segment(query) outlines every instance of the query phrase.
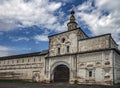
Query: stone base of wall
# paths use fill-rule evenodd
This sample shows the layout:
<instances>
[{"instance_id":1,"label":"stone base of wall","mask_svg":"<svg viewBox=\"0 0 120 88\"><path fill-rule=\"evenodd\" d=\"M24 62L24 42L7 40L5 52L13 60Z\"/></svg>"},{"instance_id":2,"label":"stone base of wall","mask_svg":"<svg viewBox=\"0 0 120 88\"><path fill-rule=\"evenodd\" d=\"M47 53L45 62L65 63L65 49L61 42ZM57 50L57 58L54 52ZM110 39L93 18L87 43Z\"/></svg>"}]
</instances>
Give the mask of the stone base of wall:
<instances>
[{"instance_id":1,"label":"stone base of wall","mask_svg":"<svg viewBox=\"0 0 120 88\"><path fill-rule=\"evenodd\" d=\"M78 84L84 84L97 85L113 85L113 81L93 81L89 82L91 81L87 82L89 81L79 82L78 80Z\"/></svg>"}]
</instances>

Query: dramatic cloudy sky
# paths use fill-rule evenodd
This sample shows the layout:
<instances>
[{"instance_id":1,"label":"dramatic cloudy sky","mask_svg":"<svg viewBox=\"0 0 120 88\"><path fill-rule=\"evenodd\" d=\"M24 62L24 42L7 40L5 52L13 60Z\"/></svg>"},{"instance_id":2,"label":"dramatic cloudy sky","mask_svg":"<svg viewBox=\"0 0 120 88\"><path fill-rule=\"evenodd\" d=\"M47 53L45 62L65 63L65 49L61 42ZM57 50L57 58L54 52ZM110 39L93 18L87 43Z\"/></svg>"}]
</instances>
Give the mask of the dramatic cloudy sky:
<instances>
[{"instance_id":1,"label":"dramatic cloudy sky","mask_svg":"<svg viewBox=\"0 0 120 88\"><path fill-rule=\"evenodd\" d=\"M98 35L107 33L111 33L115 41L120 45L120 0L0 0L0 56L12 55L26 53L37 52L39 51L48 49L48 43L49 41L47 36L50 35L62 32L67 30L67 26L66 25L69 19L72 3L74 3L75 7L76 16L76 20L85 33L87 33L90 37Z\"/></svg>"}]
</instances>

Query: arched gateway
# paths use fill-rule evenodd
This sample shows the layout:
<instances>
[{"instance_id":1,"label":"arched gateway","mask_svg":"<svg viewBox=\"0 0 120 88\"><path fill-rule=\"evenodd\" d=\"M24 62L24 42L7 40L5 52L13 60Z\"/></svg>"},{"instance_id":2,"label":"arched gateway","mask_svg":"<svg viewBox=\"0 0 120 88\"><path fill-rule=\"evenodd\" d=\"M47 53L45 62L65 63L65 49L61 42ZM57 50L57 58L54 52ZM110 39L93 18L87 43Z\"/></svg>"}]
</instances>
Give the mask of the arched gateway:
<instances>
[{"instance_id":1,"label":"arched gateway","mask_svg":"<svg viewBox=\"0 0 120 88\"><path fill-rule=\"evenodd\" d=\"M69 82L69 77L70 73L69 72L69 68L65 65L57 65L59 66L55 67L54 72L54 80L53 78L54 82Z\"/></svg>"}]
</instances>

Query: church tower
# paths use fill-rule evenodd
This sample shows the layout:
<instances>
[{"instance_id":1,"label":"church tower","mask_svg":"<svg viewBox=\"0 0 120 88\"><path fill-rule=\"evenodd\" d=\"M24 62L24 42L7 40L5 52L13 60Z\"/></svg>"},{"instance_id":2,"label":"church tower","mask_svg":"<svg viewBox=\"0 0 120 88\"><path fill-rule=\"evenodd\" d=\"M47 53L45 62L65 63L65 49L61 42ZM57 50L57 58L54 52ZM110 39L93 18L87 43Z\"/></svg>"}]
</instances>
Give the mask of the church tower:
<instances>
[{"instance_id":1,"label":"church tower","mask_svg":"<svg viewBox=\"0 0 120 88\"><path fill-rule=\"evenodd\" d=\"M70 20L67 25L68 27L68 31L72 30L77 28L77 23L76 23L74 14L75 14L74 10L74 6L72 6L71 17L70 15Z\"/></svg>"}]
</instances>

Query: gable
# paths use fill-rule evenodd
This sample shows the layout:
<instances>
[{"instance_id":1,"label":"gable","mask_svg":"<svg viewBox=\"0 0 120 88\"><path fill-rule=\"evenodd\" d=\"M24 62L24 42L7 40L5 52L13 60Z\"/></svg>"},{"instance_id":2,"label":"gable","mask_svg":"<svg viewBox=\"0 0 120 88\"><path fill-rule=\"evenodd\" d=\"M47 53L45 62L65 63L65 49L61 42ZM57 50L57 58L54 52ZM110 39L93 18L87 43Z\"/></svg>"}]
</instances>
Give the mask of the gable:
<instances>
[{"instance_id":1,"label":"gable","mask_svg":"<svg viewBox=\"0 0 120 88\"><path fill-rule=\"evenodd\" d=\"M78 48L77 50L78 46L78 40L80 39L84 39L88 37L80 28L78 28L76 29L64 32L50 36L49 37L49 55L52 56L58 55L57 52L57 48L61 48L61 54L66 54L67 52L66 47L69 46L70 48L70 52L68 53L73 53L77 52ZM62 42L64 38L64 40L66 41Z\"/></svg>"}]
</instances>

